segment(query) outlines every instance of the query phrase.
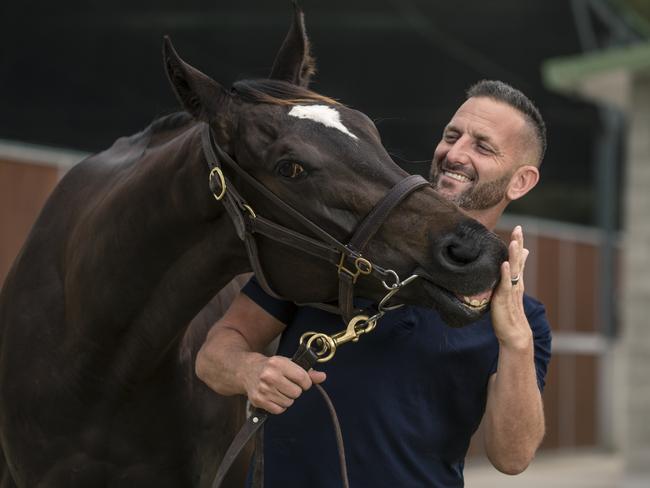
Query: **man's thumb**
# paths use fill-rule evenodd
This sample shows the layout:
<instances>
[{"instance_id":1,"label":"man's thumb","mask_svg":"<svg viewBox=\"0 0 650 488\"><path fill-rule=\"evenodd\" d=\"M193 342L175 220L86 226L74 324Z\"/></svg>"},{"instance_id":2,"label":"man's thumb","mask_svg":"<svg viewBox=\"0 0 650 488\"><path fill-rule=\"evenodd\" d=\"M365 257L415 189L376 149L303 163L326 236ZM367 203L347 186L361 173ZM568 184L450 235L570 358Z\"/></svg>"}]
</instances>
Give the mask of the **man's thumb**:
<instances>
[{"instance_id":1,"label":"man's thumb","mask_svg":"<svg viewBox=\"0 0 650 488\"><path fill-rule=\"evenodd\" d=\"M323 382L326 378L326 373L325 373L321 371L316 371L312 369L308 372L313 383L318 384Z\"/></svg>"}]
</instances>

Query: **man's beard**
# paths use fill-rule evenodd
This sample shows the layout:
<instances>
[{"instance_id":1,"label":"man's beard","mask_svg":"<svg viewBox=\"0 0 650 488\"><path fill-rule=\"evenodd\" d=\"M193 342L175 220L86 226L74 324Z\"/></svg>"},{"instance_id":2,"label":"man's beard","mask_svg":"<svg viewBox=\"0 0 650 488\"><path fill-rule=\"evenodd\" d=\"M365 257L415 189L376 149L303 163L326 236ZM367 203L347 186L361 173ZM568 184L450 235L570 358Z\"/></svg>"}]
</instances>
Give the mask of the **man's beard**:
<instances>
[{"instance_id":1,"label":"man's beard","mask_svg":"<svg viewBox=\"0 0 650 488\"><path fill-rule=\"evenodd\" d=\"M474 176L473 181L470 187L458 194L449 196L445 194L449 200L465 210L484 210L493 207L502 201L506 195L508 185L512 176L512 172L510 172L495 180L484 182L476 182L476 176ZM441 166L450 171L455 171L452 164L444 161L432 168L430 180L435 190L440 191L444 189L440 186L440 178L442 174ZM465 172L457 171L463 174Z\"/></svg>"}]
</instances>

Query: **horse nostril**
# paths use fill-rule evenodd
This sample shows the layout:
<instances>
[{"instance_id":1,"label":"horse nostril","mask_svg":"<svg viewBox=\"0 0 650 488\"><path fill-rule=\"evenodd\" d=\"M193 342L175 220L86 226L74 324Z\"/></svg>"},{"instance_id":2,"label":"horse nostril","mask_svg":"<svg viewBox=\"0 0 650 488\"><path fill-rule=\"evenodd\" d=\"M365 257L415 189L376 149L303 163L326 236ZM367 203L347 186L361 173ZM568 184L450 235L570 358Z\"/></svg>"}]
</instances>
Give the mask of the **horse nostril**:
<instances>
[{"instance_id":1,"label":"horse nostril","mask_svg":"<svg viewBox=\"0 0 650 488\"><path fill-rule=\"evenodd\" d=\"M460 242L451 242L446 249L447 258L455 264L462 265L466 265L475 261L478 259L480 252L480 248L477 246L467 245L470 243Z\"/></svg>"},{"instance_id":2,"label":"horse nostril","mask_svg":"<svg viewBox=\"0 0 650 488\"><path fill-rule=\"evenodd\" d=\"M480 272L492 275L494 270L492 262L497 262L503 246L500 240L479 223L472 220L466 220L461 222L452 230L440 238L433 240L434 255L438 257L438 264L443 271L455 273L463 272L472 273Z\"/></svg>"}]
</instances>

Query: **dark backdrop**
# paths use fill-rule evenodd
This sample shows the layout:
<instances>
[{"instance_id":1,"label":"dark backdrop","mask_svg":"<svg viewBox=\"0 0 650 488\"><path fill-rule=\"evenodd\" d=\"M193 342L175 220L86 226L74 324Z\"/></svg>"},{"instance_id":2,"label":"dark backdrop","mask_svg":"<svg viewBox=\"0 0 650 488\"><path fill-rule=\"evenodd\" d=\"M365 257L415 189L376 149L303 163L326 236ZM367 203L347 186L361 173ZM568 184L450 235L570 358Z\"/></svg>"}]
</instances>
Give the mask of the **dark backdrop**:
<instances>
[{"instance_id":1,"label":"dark backdrop","mask_svg":"<svg viewBox=\"0 0 650 488\"><path fill-rule=\"evenodd\" d=\"M460 2L394 0L302 1L319 69L312 88L361 110L376 120L387 148L408 171L425 174L441 130L463 98L466 87L482 78L499 78L523 90L539 104L549 129L549 149L542 170L542 183L530 196L512 206L511 211L581 223L594 223L593 147L600 129L595 107L548 92L541 83L540 63L547 58L580 52L569 3L562 0L467 0ZM289 24L291 13L289 0L206 1L136 0L62 0L58 2L26 0L4 3L0 67L0 138L96 151L111 144L116 137L140 130L157 116L178 109L163 72L160 53L162 35L171 35L179 52L189 62L226 85L239 78L266 76Z\"/></svg>"}]
</instances>

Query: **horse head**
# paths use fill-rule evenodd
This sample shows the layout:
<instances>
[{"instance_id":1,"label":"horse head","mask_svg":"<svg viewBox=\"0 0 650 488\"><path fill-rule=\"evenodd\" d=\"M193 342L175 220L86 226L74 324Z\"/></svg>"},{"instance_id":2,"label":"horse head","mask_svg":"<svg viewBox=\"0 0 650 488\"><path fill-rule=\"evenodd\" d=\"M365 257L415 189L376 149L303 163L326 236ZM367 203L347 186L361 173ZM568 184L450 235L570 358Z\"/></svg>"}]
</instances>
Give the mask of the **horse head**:
<instances>
[{"instance_id":1,"label":"horse head","mask_svg":"<svg viewBox=\"0 0 650 488\"><path fill-rule=\"evenodd\" d=\"M393 186L408 175L393 162L383 145L377 128L365 114L307 89L315 67L311 55L302 12L297 8L288 34L278 54L268 79L239 81L227 89L181 59L167 38L163 50L168 77L181 104L194 118L210 125L217 143L239 166L279 198L343 243L347 243L361 221ZM400 291L402 302L437 308L449 325L461 326L477 319L487 308L486 300L499 277L499 269L507 254L504 244L492 233L435 192L431 186L426 186L409 195L391 212L363 251L364 257L404 277L416 273L424 278ZM259 241L259 256L273 289L279 294L297 302L324 302L336 299L338 282L335 268L291 247L263 237ZM279 208L235 174L228 174L254 211L289 228L298 225ZM356 294L377 300L385 294L380 281L361 275Z\"/></svg>"}]
</instances>

